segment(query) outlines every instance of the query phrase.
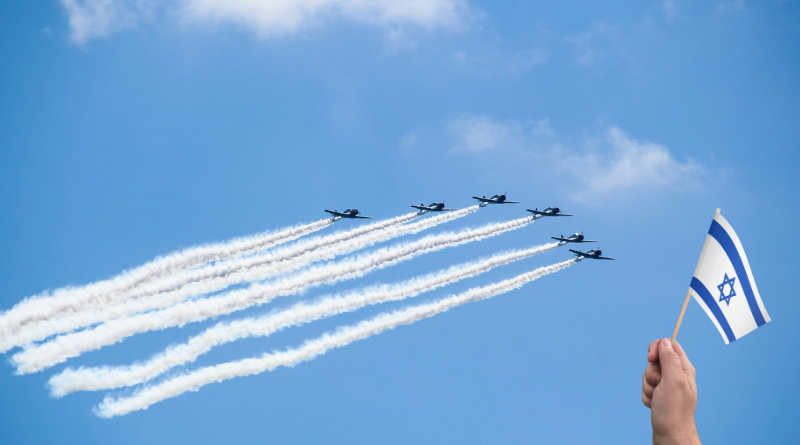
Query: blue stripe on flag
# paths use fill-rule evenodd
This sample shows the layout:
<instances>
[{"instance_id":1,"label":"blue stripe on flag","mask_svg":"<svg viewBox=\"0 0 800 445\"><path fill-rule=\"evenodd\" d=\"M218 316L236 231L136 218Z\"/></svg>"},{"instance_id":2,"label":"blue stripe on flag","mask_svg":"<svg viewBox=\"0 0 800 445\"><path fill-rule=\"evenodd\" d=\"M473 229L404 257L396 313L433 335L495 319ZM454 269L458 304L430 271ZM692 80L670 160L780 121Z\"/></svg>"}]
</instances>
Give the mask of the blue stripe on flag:
<instances>
[{"instance_id":1,"label":"blue stripe on flag","mask_svg":"<svg viewBox=\"0 0 800 445\"><path fill-rule=\"evenodd\" d=\"M709 231L709 235L716 239L725 251L734 268L741 285L744 291L749 307L758 327L765 325L765 320L758 305L743 263L736 247L731 238L722 226L717 221L713 220Z\"/></svg>"},{"instance_id":2,"label":"blue stripe on flag","mask_svg":"<svg viewBox=\"0 0 800 445\"><path fill-rule=\"evenodd\" d=\"M712 296L704 284L700 280L693 276L690 286L703 300L708 308L709 308L728 339L729 343L735 341L736 339L725 316Z\"/></svg>"}]
</instances>

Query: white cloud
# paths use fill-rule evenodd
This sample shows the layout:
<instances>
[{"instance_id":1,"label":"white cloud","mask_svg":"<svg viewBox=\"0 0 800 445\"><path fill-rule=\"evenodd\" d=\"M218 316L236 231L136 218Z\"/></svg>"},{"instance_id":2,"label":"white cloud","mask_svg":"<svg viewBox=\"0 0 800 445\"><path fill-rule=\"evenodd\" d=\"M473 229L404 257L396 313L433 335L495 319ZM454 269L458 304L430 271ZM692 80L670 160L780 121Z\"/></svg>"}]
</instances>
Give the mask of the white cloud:
<instances>
[{"instance_id":1,"label":"white cloud","mask_svg":"<svg viewBox=\"0 0 800 445\"><path fill-rule=\"evenodd\" d=\"M685 190L697 188L705 175L705 169L690 159L683 163L676 160L665 146L650 142L641 142L630 138L617 127L611 127L601 142L602 149L582 155L575 155L564 158L561 163L562 169L572 174L580 186L579 190L570 194L571 199L588 202L603 198L618 197L622 194L639 193L660 189Z\"/></svg>"},{"instance_id":2,"label":"white cloud","mask_svg":"<svg viewBox=\"0 0 800 445\"><path fill-rule=\"evenodd\" d=\"M554 136L554 133L551 127L550 122L548 118L546 118L533 122L531 130L531 134L534 136Z\"/></svg>"},{"instance_id":3,"label":"white cloud","mask_svg":"<svg viewBox=\"0 0 800 445\"><path fill-rule=\"evenodd\" d=\"M446 129L453 138L452 154L480 156L490 153L503 152L506 160L502 167L507 177L518 174L517 166L545 165L550 167L538 170L542 180L554 187L563 189L572 200L583 202L602 202L662 191L677 192L702 189L708 175L705 168L690 158L682 162L675 159L668 148L657 143L633 139L615 125L596 137L566 138L559 136L552 130L549 119L521 121L516 120L498 121L486 115L464 114L453 120ZM412 133L414 144L421 143L416 134Z\"/></svg>"},{"instance_id":4,"label":"white cloud","mask_svg":"<svg viewBox=\"0 0 800 445\"><path fill-rule=\"evenodd\" d=\"M252 31L262 38L278 37L299 32L322 24L331 19L344 19L382 29L393 39L403 39L408 31L416 30L429 31L442 28L453 28L463 25L473 13L464 0L60 0L68 13L71 32L71 40L76 43L83 43L94 38L103 37L120 30L134 26L141 20L152 17L157 2L160 7L168 9L176 18L200 25L232 24Z\"/></svg>"},{"instance_id":5,"label":"white cloud","mask_svg":"<svg viewBox=\"0 0 800 445\"><path fill-rule=\"evenodd\" d=\"M462 51L459 51L451 56L451 59L459 63L464 63L466 62L468 57L466 53Z\"/></svg>"},{"instance_id":6,"label":"white cloud","mask_svg":"<svg viewBox=\"0 0 800 445\"><path fill-rule=\"evenodd\" d=\"M412 132L403 137L400 142L400 148L406 153L411 153L418 144L419 136L416 132Z\"/></svg>"},{"instance_id":7,"label":"white cloud","mask_svg":"<svg viewBox=\"0 0 800 445\"><path fill-rule=\"evenodd\" d=\"M151 18L155 9L155 2L151 0L60 0L66 10L70 27L70 40L74 43L81 44L92 39L106 36L114 32L133 27L141 20Z\"/></svg>"},{"instance_id":8,"label":"white cloud","mask_svg":"<svg viewBox=\"0 0 800 445\"><path fill-rule=\"evenodd\" d=\"M518 52L513 56L511 64L511 70L517 72L522 72L530 70L533 66L542 64L548 61L550 55L549 51L543 48L536 48L531 50Z\"/></svg>"},{"instance_id":9,"label":"white cloud","mask_svg":"<svg viewBox=\"0 0 800 445\"><path fill-rule=\"evenodd\" d=\"M455 141L453 152L458 153L480 154L485 152L501 150L501 151L522 149L530 143L530 136L537 136L554 135L548 119L521 122L512 120L505 122L500 122L484 115L463 114L455 119L447 126Z\"/></svg>"},{"instance_id":10,"label":"white cloud","mask_svg":"<svg viewBox=\"0 0 800 445\"><path fill-rule=\"evenodd\" d=\"M515 50L499 45L484 47L479 46L475 48L471 52L459 51L449 56L449 59L462 68L479 71L485 73L490 72L496 74L502 73L525 74L536 66L547 63L550 58L550 51L540 42L532 48L523 50Z\"/></svg>"},{"instance_id":11,"label":"white cloud","mask_svg":"<svg viewBox=\"0 0 800 445\"><path fill-rule=\"evenodd\" d=\"M190 18L215 22L229 22L243 25L264 36L280 35L296 32L327 16L338 16L360 22L392 30L401 27L411 25L427 29L431 29L458 25L466 11L465 2L456 0L279 0L275 1L243 0L184 0L186 14Z\"/></svg>"},{"instance_id":12,"label":"white cloud","mask_svg":"<svg viewBox=\"0 0 800 445\"><path fill-rule=\"evenodd\" d=\"M662 5L666 15L666 19L668 23L671 23L674 18L678 12L678 2L674 0L665 0Z\"/></svg>"},{"instance_id":13,"label":"white cloud","mask_svg":"<svg viewBox=\"0 0 800 445\"><path fill-rule=\"evenodd\" d=\"M460 116L450 123L449 128L457 140L453 151L476 154L491 150L501 149L519 145L521 138L520 128L516 125L496 122L486 116L477 116L465 114Z\"/></svg>"},{"instance_id":14,"label":"white cloud","mask_svg":"<svg viewBox=\"0 0 800 445\"><path fill-rule=\"evenodd\" d=\"M606 51L610 50L617 51L612 45L617 36L618 32L617 28L610 26L603 22L593 24L590 29L580 35L570 36L566 38L567 42L573 44L575 48L578 63L588 66L597 65L609 55Z\"/></svg>"}]
</instances>

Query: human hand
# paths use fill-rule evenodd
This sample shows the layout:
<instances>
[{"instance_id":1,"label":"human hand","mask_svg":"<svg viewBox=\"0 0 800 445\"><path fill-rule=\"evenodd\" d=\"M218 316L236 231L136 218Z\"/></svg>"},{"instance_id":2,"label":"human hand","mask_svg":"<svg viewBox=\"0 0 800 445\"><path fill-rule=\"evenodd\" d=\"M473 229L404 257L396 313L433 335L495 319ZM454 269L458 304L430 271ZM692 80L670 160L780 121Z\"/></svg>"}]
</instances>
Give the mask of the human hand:
<instances>
[{"instance_id":1,"label":"human hand","mask_svg":"<svg viewBox=\"0 0 800 445\"><path fill-rule=\"evenodd\" d=\"M700 444L695 423L695 411L697 400L697 390L695 380L696 372L682 348L677 342L673 343L668 339L660 339L651 343L648 349L648 364L643 375L642 388L642 402L651 409L651 420L653 431L653 443L658 445L687 444Z\"/></svg>"}]
</instances>

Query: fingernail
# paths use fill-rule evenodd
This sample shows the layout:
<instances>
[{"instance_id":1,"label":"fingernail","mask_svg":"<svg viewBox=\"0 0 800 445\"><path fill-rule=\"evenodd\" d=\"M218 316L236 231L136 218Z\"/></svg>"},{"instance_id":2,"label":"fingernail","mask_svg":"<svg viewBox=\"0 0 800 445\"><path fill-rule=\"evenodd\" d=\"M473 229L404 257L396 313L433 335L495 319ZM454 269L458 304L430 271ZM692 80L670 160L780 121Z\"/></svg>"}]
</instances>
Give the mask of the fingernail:
<instances>
[{"instance_id":1,"label":"fingernail","mask_svg":"<svg viewBox=\"0 0 800 445\"><path fill-rule=\"evenodd\" d=\"M672 344L670 339L663 339L662 342L662 346L669 349L672 349Z\"/></svg>"}]
</instances>

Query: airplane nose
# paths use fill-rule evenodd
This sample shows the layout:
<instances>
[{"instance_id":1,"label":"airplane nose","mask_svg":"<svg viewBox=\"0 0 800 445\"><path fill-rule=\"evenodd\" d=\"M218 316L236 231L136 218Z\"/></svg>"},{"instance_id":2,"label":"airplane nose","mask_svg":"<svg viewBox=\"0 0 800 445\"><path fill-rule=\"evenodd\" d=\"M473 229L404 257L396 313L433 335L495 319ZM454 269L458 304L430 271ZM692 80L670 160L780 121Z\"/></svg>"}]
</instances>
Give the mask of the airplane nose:
<instances>
[{"instance_id":1,"label":"airplane nose","mask_svg":"<svg viewBox=\"0 0 800 445\"><path fill-rule=\"evenodd\" d=\"M503 194L499 196L499 198L501 201L505 201L506 197L507 196Z\"/></svg>"},{"instance_id":2,"label":"airplane nose","mask_svg":"<svg viewBox=\"0 0 800 445\"><path fill-rule=\"evenodd\" d=\"M352 211L353 215L358 215L359 211L357 209L353 209Z\"/></svg>"},{"instance_id":3,"label":"airplane nose","mask_svg":"<svg viewBox=\"0 0 800 445\"><path fill-rule=\"evenodd\" d=\"M557 207L553 209L555 213L559 213L560 211L561 210Z\"/></svg>"}]
</instances>

